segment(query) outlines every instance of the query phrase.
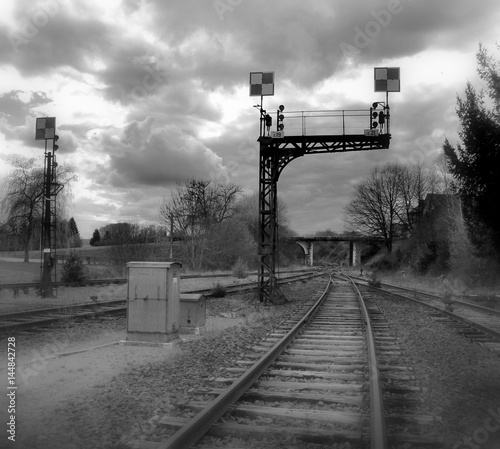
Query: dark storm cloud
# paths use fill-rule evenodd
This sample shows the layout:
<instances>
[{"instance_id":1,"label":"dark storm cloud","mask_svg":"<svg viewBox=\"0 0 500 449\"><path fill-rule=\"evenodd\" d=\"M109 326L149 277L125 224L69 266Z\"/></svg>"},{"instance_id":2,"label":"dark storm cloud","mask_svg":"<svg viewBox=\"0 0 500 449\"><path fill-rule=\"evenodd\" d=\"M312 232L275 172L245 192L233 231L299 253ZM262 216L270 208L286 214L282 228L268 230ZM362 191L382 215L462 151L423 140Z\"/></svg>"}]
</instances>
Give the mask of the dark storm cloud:
<instances>
[{"instance_id":1,"label":"dark storm cloud","mask_svg":"<svg viewBox=\"0 0 500 449\"><path fill-rule=\"evenodd\" d=\"M109 42L110 34L108 28L101 22L88 17L82 17L67 10L65 6L59 5L57 1L53 0L52 4L56 5L50 15L40 4L23 1L17 2L13 23L7 28L1 29L0 52L0 62L13 65L21 74L31 76L49 74L61 67L72 67L81 72L86 72L90 70L86 62L86 57L92 57L94 51L100 52L101 44Z\"/></svg>"},{"instance_id":2,"label":"dark storm cloud","mask_svg":"<svg viewBox=\"0 0 500 449\"><path fill-rule=\"evenodd\" d=\"M42 92L27 92L19 90L6 93L0 96L0 130L4 135L7 140L12 140L17 141L28 147L43 148L43 143L34 139L35 135L36 119L37 116L46 116L47 114L35 110L54 101ZM58 142L59 148L59 153L70 153L75 151L78 147L78 143L71 131L65 131L63 127L58 129L58 134L60 138Z\"/></svg>"},{"instance_id":3,"label":"dark storm cloud","mask_svg":"<svg viewBox=\"0 0 500 449\"><path fill-rule=\"evenodd\" d=\"M58 1L16 0L14 21L0 27L0 64L14 67L24 79L62 80L69 92L72 80L86 84L82 90L106 99L121 116L108 118L99 110L94 124L92 106L79 117L76 104L72 123L60 123L61 150L79 154L82 172L95 180L90 188L111 205L112 216L134 216L134 203L138 204L138 213L146 214L160 189L191 177L228 178L247 189L258 190L258 119L246 90L249 71L276 71L276 100L303 110L368 106L354 99L352 89L338 90L331 99L335 80L356 79L360 72L395 58L416 56L428 50L473 52L480 40L497 38L488 33L498 27L499 9L497 0L484 0L480 3L467 0L318 0L307 2L296 0L267 2L263 0L123 0L116 19L101 16L84 0ZM386 151L310 156L293 161L280 178L279 193L287 201L294 226L341 228L341 214L355 181L361 179L374 164L395 161L431 160L443 137L456 131L457 123L449 118L457 96L454 88L411 87L405 84L400 99L394 102L391 149ZM0 129L6 137L33 146L34 116L13 91L0 98ZM223 108L228 103L240 116L232 120L214 104L213 93ZM38 110L43 109L44 93L37 93ZM323 214L313 225L307 221L314 214ZM234 99L243 86L244 97ZM328 88L319 93L323 81ZM92 210L91 199L84 207ZM50 97L58 92L52 86ZM250 112L241 113L246 104Z\"/></svg>"},{"instance_id":4,"label":"dark storm cloud","mask_svg":"<svg viewBox=\"0 0 500 449\"><path fill-rule=\"evenodd\" d=\"M216 2L201 2L193 0L158 1L144 3L154 20L149 31L158 39L154 44L136 35L125 35L120 27L105 22L86 10L83 2L74 2L72 8L52 0L57 6L52 15L46 12L47 24L40 20L41 4L24 1L17 2L14 26L3 30L0 45L0 58L27 75L49 73L59 67L71 67L82 73L91 73L106 85L102 91L107 98L127 104L139 104L146 98L154 96L165 86L180 79L189 84L198 83L206 90L247 83L248 72L254 70L276 70L281 81L288 80L301 87L310 88L343 69L347 61L344 48L354 49L350 55L357 61L366 64L386 58L415 54L433 45L442 48L462 48L477 45L475 36L498 19L498 7L495 0L483 0L480 8L470 1L392 0L329 2L325 1L305 2L301 1L271 2L242 0L221 12ZM14 48L13 41L16 31L21 32L27 21L35 27L32 38ZM128 1L123 4L132 15L142 3L137 1ZM103 67L96 68L91 64L97 60Z\"/></svg>"},{"instance_id":5,"label":"dark storm cloud","mask_svg":"<svg viewBox=\"0 0 500 449\"><path fill-rule=\"evenodd\" d=\"M158 120L167 123L175 125L182 129L189 134L196 134L198 129L207 122L218 122L222 117L222 111L217 109L211 102L206 92L202 90L200 86L188 80L179 79L169 86L165 86L156 95L149 97L137 103L130 110L128 117L129 121L138 120L142 120L146 117L153 117Z\"/></svg>"},{"instance_id":6,"label":"dark storm cloud","mask_svg":"<svg viewBox=\"0 0 500 449\"><path fill-rule=\"evenodd\" d=\"M208 89L246 83L249 70L276 70L282 80L287 79L307 88L329 77L344 66L346 59L340 43L355 48L354 59L364 63L382 59L418 53L431 45L443 48L458 48L477 44L473 36L498 19L498 6L495 0L484 0L479 7L471 1L391 0L329 2L325 1L307 2L300 1L270 2L245 0L221 14L215 3L190 0L145 3L154 21L152 32L162 46L160 51L157 44L147 42L139 37L123 35L121 29L94 17L80 2L75 2L72 8L52 0L58 6L51 15L46 12L47 24L41 20L41 4L24 1L17 2L15 22L11 28L3 30L0 46L2 60L15 66L24 74L30 75L46 73L63 66L70 66L83 73L92 73L105 83L104 93L111 99L130 103L152 95L171 78L180 76L187 80L198 80ZM34 26L33 37L13 48L15 31L21 32L27 21ZM139 6L139 2L128 1L124 4L132 13ZM105 68L93 68L90 61L97 59L103 63ZM81 8L87 14L77 14Z\"/></svg>"},{"instance_id":7,"label":"dark storm cloud","mask_svg":"<svg viewBox=\"0 0 500 449\"><path fill-rule=\"evenodd\" d=\"M5 118L9 124L18 126L24 124L26 116L33 114L33 109L48 103L52 102L52 99L48 98L44 92L26 92L19 90L14 90L0 95L0 115ZM29 101L24 101L20 98L24 96L29 96Z\"/></svg>"},{"instance_id":8,"label":"dark storm cloud","mask_svg":"<svg viewBox=\"0 0 500 449\"><path fill-rule=\"evenodd\" d=\"M451 1L378 0L369 2L363 0L332 2L323 1L307 2L300 1L272 2L243 0L233 7L228 7L222 14L215 6L217 2L182 1L156 2L156 27L161 38L171 46L171 59L193 77L202 79L211 86L223 86L229 83L246 83L249 70L276 70L281 80L289 80L302 87L311 88L317 83L332 76L336 71L343 69L348 59L341 43L351 47L353 60L366 64L390 58L417 54L431 46L435 49L470 49L477 45L476 37L497 23L499 9L496 0L485 0L480 6L467 0ZM195 36L204 36L202 45L196 45Z\"/></svg>"},{"instance_id":9,"label":"dark storm cloud","mask_svg":"<svg viewBox=\"0 0 500 449\"><path fill-rule=\"evenodd\" d=\"M98 144L100 151L104 150L109 157L107 162L96 166L94 173L94 179L97 184L121 188L125 187L140 186L170 185L176 182L181 182L192 177L207 179L224 176L225 172L219 156L193 137L187 135L172 125L158 126L154 119L150 118L141 122L133 122L117 133L105 132Z\"/></svg>"},{"instance_id":10,"label":"dark storm cloud","mask_svg":"<svg viewBox=\"0 0 500 449\"><path fill-rule=\"evenodd\" d=\"M159 87L168 82L167 75L158 60L155 48L136 35L126 35L118 24L109 24L85 9L85 2L74 2L70 6L51 0L52 4L57 5L51 14L39 3L18 2L14 22L9 28L0 29L0 62L12 65L24 76L49 76L63 68L69 67L76 70L71 76L81 80L80 74L92 74L106 86L102 89L104 95L111 100L118 100L126 104L143 100L143 98L154 94Z\"/></svg>"}]
</instances>

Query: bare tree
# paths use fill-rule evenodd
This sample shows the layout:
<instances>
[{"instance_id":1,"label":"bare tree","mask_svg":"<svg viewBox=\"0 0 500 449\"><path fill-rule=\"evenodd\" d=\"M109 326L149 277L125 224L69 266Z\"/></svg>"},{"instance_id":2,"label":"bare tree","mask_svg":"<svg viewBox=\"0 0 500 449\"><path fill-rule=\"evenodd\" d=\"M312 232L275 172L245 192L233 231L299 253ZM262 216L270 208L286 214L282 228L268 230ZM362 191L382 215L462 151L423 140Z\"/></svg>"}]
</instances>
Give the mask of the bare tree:
<instances>
[{"instance_id":1,"label":"bare tree","mask_svg":"<svg viewBox=\"0 0 500 449\"><path fill-rule=\"evenodd\" d=\"M376 167L356 186L353 198L345 208L345 222L349 230L359 232L383 239L386 248L390 253L394 238L406 236L412 231L420 219L422 201L428 193L433 192L436 186L435 175L433 171L420 164L407 166L399 164L387 164L381 167Z\"/></svg>"},{"instance_id":2,"label":"bare tree","mask_svg":"<svg viewBox=\"0 0 500 449\"><path fill-rule=\"evenodd\" d=\"M375 167L366 178L361 181L355 188L354 197L344 209L345 215L345 221L350 231L356 231L383 239L386 247L389 252L392 250L392 243L396 233L396 227L399 204L398 199L399 166L393 164L382 167Z\"/></svg>"},{"instance_id":3,"label":"bare tree","mask_svg":"<svg viewBox=\"0 0 500 449\"><path fill-rule=\"evenodd\" d=\"M6 218L6 223L10 233L21 241L25 252L24 261L29 263L29 249L34 236L40 233L44 194L44 170L35 158L28 159L20 156L13 156L10 162L14 169L2 183L0 192L1 196L0 206ZM62 185L69 186L70 181L76 179L72 167L65 165L59 165L57 172L57 182ZM59 211L64 210L66 202L70 193L67 187L65 192L61 192L57 198Z\"/></svg>"},{"instance_id":4,"label":"bare tree","mask_svg":"<svg viewBox=\"0 0 500 449\"><path fill-rule=\"evenodd\" d=\"M400 225L401 231L407 235L411 232L421 219L422 215L422 207L423 201L428 193L435 193L438 183L437 172L420 163L409 165L398 165L394 167L394 173L397 178L398 190L399 207L396 208L396 214Z\"/></svg>"},{"instance_id":5,"label":"bare tree","mask_svg":"<svg viewBox=\"0 0 500 449\"><path fill-rule=\"evenodd\" d=\"M162 223L168 228L173 224L174 234L182 239L192 269L198 269L202 267L207 248L208 236L215 226L234 216L236 212L236 201L242 190L241 187L231 184L227 185L219 184L209 181L192 179L183 183L179 183L176 190L172 193L170 199L165 198L159 206L159 212Z\"/></svg>"}]
</instances>

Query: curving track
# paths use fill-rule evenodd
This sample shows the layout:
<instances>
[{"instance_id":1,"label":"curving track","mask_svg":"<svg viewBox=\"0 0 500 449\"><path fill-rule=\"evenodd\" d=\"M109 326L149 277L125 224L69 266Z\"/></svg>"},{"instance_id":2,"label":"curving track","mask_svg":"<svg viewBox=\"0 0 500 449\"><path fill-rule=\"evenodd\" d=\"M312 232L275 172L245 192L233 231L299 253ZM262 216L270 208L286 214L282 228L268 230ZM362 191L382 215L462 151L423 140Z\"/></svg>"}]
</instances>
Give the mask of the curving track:
<instances>
[{"instance_id":1,"label":"curving track","mask_svg":"<svg viewBox=\"0 0 500 449\"><path fill-rule=\"evenodd\" d=\"M446 304L440 296L433 294L392 284L382 283L379 288L369 287L366 279L357 277L356 276L355 280L358 285L365 289L391 295L392 297L411 301L424 305L428 310L433 319L446 322L462 334L495 352L500 353L500 310L485 307L469 302L461 301L457 299L453 299L451 303Z\"/></svg>"},{"instance_id":2,"label":"curving track","mask_svg":"<svg viewBox=\"0 0 500 449\"><path fill-rule=\"evenodd\" d=\"M348 280L330 280L324 292L316 294L297 314L281 324L268 338L227 371L227 377L213 379L214 387L209 390L192 391L191 400L180 408L175 416L165 416L158 423L176 431L168 440L157 445L157 449L187 448L198 442L198 447L258 448L303 447L306 443L321 447L331 447L336 443L349 443L351 448L383 449L396 445L419 445L427 447L441 447L441 442L435 431L436 418L411 412L420 401L420 389L414 383L408 369L399 363L401 352L395 337L391 335L382 313L373 305L366 306L356 286Z\"/></svg>"}]
</instances>

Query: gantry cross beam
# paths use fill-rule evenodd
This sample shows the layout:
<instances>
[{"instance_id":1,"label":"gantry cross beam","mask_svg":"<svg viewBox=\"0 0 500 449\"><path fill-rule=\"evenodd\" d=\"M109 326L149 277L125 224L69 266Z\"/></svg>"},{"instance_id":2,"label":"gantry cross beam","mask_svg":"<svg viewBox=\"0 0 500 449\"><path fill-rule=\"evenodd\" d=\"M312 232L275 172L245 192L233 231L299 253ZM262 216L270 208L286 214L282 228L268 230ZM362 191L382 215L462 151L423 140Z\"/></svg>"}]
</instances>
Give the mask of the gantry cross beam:
<instances>
[{"instance_id":1,"label":"gantry cross beam","mask_svg":"<svg viewBox=\"0 0 500 449\"><path fill-rule=\"evenodd\" d=\"M291 127L291 132L297 135L286 135L276 132L277 138L270 137L270 129L267 135L262 135L258 139L260 146L259 169L259 224L260 232L259 255L259 288L260 302L284 303L286 299L278 287L276 275L278 226L277 207L277 185L280 174L289 162L297 158L309 154L334 153L385 149L389 148L390 139L389 126L389 112L386 106L384 126L374 131L372 109L361 111L324 111L316 113L293 112L283 120L287 123L287 134L289 120L299 126ZM334 131L330 134L317 134L318 130L322 131L330 128ZM261 134L263 129L264 116L261 120ZM351 118L355 118L355 125L352 124ZM283 114L283 110L276 112Z\"/></svg>"}]
</instances>

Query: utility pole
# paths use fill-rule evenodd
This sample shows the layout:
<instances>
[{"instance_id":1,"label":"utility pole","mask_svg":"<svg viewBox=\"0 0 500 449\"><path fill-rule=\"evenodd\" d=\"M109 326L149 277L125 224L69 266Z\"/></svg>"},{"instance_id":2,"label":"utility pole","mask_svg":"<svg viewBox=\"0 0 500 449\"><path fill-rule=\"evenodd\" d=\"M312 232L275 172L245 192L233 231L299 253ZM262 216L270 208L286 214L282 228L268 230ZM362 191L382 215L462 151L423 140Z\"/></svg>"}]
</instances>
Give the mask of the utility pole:
<instances>
[{"instance_id":1,"label":"utility pole","mask_svg":"<svg viewBox=\"0 0 500 449\"><path fill-rule=\"evenodd\" d=\"M173 232L174 228L173 221L173 213L171 213L170 216L170 260L173 260L173 245L174 241Z\"/></svg>"}]
</instances>

